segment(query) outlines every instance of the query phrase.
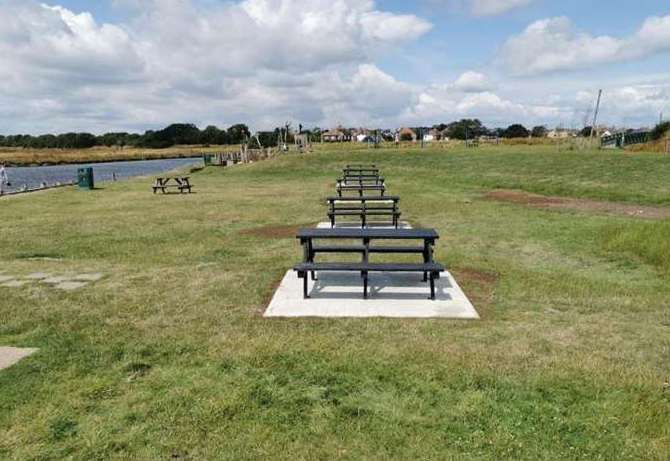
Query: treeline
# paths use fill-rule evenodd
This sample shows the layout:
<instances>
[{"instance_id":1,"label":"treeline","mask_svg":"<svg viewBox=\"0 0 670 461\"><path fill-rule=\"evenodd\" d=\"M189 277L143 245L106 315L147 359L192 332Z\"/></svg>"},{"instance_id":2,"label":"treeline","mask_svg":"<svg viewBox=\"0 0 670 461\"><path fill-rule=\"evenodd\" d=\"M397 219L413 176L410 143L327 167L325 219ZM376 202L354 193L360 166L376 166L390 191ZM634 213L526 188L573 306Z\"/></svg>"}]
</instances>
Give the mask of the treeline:
<instances>
[{"instance_id":1,"label":"treeline","mask_svg":"<svg viewBox=\"0 0 670 461\"><path fill-rule=\"evenodd\" d=\"M431 128L424 128L422 132L426 133L432 129L437 130L447 137L451 139L463 140L476 138L482 136L487 136L505 138L526 138L530 136L535 137L543 137L547 135L548 131L546 127L542 126L536 126L530 129L521 124L514 124L510 125L506 128L488 128L478 119L464 119L447 124L442 124L436 125Z\"/></svg>"},{"instance_id":2,"label":"treeline","mask_svg":"<svg viewBox=\"0 0 670 461\"><path fill-rule=\"evenodd\" d=\"M36 136L28 135L12 135L6 136L0 135L0 147L13 147L43 149L53 148L66 149L85 149L97 146L116 147L166 148L178 145L185 145L206 144L214 145L237 144L245 142L250 136L250 132L247 126L243 124L236 124L224 130L214 126L209 126L203 130L192 124L173 124L163 129L155 131L151 130L141 134L121 132L112 132L97 136L90 133L80 133L48 134Z\"/></svg>"}]
</instances>

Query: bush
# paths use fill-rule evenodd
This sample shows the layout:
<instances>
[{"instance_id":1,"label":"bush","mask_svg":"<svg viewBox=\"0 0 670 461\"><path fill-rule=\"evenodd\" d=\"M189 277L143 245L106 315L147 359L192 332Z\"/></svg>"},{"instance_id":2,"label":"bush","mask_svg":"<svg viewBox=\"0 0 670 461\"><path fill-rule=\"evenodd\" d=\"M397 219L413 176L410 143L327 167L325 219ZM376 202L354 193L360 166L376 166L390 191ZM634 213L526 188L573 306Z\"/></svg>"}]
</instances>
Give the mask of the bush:
<instances>
[{"instance_id":1,"label":"bush","mask_svg":"<svg viewBox=\"0 0 670 461\"><path fill-rule=\"evenodd\" d=\"M660 122L651 132L650 135L651 140L656 141L661 139L670 129L670 121Z\"/></svg>"}]
</instances>

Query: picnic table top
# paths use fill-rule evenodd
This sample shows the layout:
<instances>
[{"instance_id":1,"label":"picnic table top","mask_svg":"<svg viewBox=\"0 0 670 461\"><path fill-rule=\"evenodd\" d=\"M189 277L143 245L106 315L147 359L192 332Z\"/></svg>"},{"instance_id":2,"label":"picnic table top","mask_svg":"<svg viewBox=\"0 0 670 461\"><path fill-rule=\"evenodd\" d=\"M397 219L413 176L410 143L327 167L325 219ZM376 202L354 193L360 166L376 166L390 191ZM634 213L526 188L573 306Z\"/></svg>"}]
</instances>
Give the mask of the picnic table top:
<instances>
[{"instance_id":1,"label":"picnic table top","mask_svg":"<svg viewBox=\"0 0 670 461\"><path fill-rule=\"evenodd\" d=\"M357 201L355 202L364 201L397 201L401 200L399 196L362 196L364 197L356 196L351 196L349 197L328 197L325 199L329 202L340 201Z\"/></svg>"},{"instance_id":2,"label":"picnic table top","mask_svg":"<svg viewBox=\"0 0 670 461\"><path fill-rule=\"evenodd\" d=\"M346 188L357 189L385 189L385 185L379 184L362 184L358 183L360 184L338 184L338 188L342 188L342 189Z\"/></svg>"},{"instance_id":3,"label":"picnic table top","mask_svg":"<svg viewBox=\"0 0 670 461\"><path fill-rule=\"evenodd\" d=\"M174 179L187 180L191 177L189 176L182 176L176 175L178 176L157 176L156 179Z\"/></svg>"},{"instance_id":4,"label":"picnic table top","mask_svg":"<svg viewBox=\"0 0 670 461\"><path fill-rule=\"evenodd\" d=\"M440 238L435 229L367 229L345 228L319 229L313 228L299 229L296 239L327 239L331 238L336 239L342 238L343 239L349 238L354 239L360 238L383 239L417 239L434 240Z\"/></svg>"}]
</instances>

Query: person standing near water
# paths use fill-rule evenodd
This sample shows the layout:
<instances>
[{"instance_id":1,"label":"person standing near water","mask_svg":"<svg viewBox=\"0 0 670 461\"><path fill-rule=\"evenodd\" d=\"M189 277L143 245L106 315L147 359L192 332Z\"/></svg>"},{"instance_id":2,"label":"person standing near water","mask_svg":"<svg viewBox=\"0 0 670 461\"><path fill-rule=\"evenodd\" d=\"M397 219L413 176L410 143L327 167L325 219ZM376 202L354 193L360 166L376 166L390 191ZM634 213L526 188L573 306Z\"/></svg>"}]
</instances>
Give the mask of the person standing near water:
<instances>
[{"instance_id":1,"label":"person standing near water","mask_svg":"<svg viewBox=\"0 0 670 461\"><path fill-rule=\"evenodd\" d=\"M9 186L9 182L7 173L4 164L0 164L0 196L4 194L5 188Z\"/></svg>"}]
</instances>

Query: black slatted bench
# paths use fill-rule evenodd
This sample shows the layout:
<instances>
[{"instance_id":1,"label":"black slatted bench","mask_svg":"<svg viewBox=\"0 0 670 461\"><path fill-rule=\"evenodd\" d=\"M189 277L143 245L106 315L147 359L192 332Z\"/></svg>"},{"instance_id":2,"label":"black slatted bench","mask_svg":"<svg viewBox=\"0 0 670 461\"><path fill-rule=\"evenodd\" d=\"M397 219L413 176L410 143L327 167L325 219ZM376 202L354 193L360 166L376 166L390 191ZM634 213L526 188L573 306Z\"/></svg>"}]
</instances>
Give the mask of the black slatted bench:
<instances>
[{"instance_id":1,"label":"black slatted bench","mask_svg":"<svg viewBox=\"0 0 670 461\"><path fill-rule=\"evenodd\" d=\"M382 185L385 183L385 179L383 177L376 175L345 175L341 178L337 179L337 185L363 185L365 184Z\"/></svg>"},{"instance_id":2,"label":"black slatted bench","mask_svg":"<svg viewBox=\"0 0 670 461\"><path fill-rule=\"evenodd\" d=\"M376 165L366 165L359 164L355 165L347 165L343 170L344 175L351 174L374 174L379 175L380 171Z\"/></svg>"},{"instance_id":3,"label":"black slatted bench","mask_svg":"<svg viewBox=\"0 0 670 461\"><path fill-rule=\"evenodd\" d=\"M368 277L370 272L414 272L423 274L423 280L430 283L430 299L435 300L435 280L440 278L440 274L444 271L444 267L433 260L433 249L435 242L439 237L437 233L431 229L301 229L297 236L303 247L303 262L293 268L303 280L303 294L305 298L309 298L308 287L309 274L315 281L317 272L322 271L351 272L359 272L363 280L363 298L368 299ZM418 263L374 263L369 261L369 255L374 253L389 254L421 254L424 262ZM316 262L315 258L318 253L325 253L360 254L362 260L354 262ZM371 245L372 241L385 240L389 241L398 240L421 240L424 245L416 246L391 246ZM361 240L360 244L334 244L330 243L338 240ZM314 240L327 240L329 243L324 245L315 245Z\"/></svg>"},{"instance_id":4,"label":"black slatted bench","mask_svg":"<svg viewBox=\"0 0 670 461\"><path fill-rule=\"evenodd\" d=\"M391 225L397 228L401 214L400 210L398 209L399 197L395 196L373 197L331 197L327 198L329 206L328 216L332 227L335 227L337 218L340 217L356 217L360 219L362 228L367 226L371 218L380 217L391 218Z\"/></svg>"},{"instance_id":5,"label":"black slatted bench","mask_svg":"<svg viewBox=\"0 0 670 461\"><path fill-rule=\"evenodd\" d=\"M337 189L337 193L341 198L345 192L354 192L358 193L362 197L365 193L374 192L379 192L380 196L384 196L386 188L385 184L338 184Z\"/></svg>"}]
</instances>

